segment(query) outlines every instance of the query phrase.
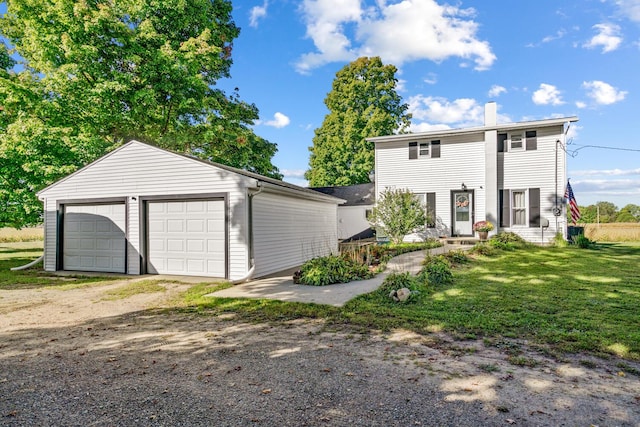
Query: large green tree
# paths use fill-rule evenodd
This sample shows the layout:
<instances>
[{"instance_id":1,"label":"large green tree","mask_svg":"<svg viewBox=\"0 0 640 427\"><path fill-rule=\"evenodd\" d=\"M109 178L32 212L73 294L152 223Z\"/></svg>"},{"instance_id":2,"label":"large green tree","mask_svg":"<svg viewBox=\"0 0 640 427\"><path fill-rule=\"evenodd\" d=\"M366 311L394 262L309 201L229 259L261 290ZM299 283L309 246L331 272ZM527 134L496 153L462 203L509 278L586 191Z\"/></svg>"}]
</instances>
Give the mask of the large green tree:
<instances>
[{"instance_id":1,"label":"large green tree","mask_svg":"<svg viewBox=\"0 0 640 427\"><path fill-rule=\"evenodd\" d=\"M20 58L20 64L11 71L13 64L5 49L0 49L0 133L0 225L22 226L39 222L41 208L33 193L132 138L184 153L279 178L280 174L271 161L277 146L254 134L250 127L258 117L257 106L241 101L237 90L230 95L215 86L218 80L230 77L231 55L234 40L240 32L231 18L232 4L227 0L55 0L44 2L37 0L8 0L6 14L0 18L0 32Z\"/></svg>"},{"instance_id":2,"label":"large green tree","mask_svg":"<svg viewBox=\"0 0 640 427\"><path fill-rule=\"evenodd\" d=\"M411 115L407 113L408 107L397 93L396 67L392 65L384 65L379 57L362 57L347 65L336 74L332 87L325 100L325 104L329 111L320 128L316 129L310 156L310 169L304 174L311 187L358 184L369 182L369 174L374 168L374 148L372 142L367 142L364 138L407 132L410 124Z\"/></svg>"}]
</instances>

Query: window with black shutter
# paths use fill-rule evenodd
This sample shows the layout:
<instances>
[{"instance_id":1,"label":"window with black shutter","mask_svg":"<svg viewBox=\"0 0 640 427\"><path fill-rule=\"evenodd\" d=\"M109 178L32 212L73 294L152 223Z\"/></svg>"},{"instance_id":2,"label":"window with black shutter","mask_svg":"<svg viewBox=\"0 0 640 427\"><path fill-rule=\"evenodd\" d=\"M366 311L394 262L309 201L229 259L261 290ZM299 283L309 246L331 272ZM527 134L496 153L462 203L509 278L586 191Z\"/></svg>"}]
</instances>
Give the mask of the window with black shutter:
<instances>
[{"instance_id":1,"label":"window with black shutter","mask_svg":"<svg viewBox=\"0 0 640 427\"><path fill-rule=\"evenodd\" d=\"M529 188L529 227L540 227L540 223L541 219L540 214L540 188Z\"/></svg>"},{"instance_id":2,"label":"window with black shutter","mask_svg":"<svg viewBox=\"0 0 640 427\"><path fill-rule=\"evenodd\" d=\"M426 207L427 221L426 228L435 228L436 224L436 192L426 193Z\"/></svg>"},{"instance_id":3,"label":"window with black shutter","mask_svg":"<svg viewBox=\"0 0 640 427\"><path fill-rule=\"evenodd\" d=\"M511 215L510 202L510 190L501 190L499 194L500 218L500 227L504 227L506 228L510 227L511 223L510 219Z\"/></svg>"},{"instance_id":4,"label":"window with black shutter","mask_svg":"<svg viewBox=\"0 0 640 427\"><path fill-rule=\"evenodd\" d=\"M435 141L431 141L431 157L434 158L440 158L440 140L433 140Z\"/></svg>"},{"instance_id":5,"label":"window with black shutter","mask_svg":"<svg viewBox=\"0 0 640 427\"><path fill-rule=\"evenodd\" d=\"M508 135L506 133L502 133L497 135L497 151L500 152L505 152L506 150L506 143Z\"/></svg>"}]
</instances>

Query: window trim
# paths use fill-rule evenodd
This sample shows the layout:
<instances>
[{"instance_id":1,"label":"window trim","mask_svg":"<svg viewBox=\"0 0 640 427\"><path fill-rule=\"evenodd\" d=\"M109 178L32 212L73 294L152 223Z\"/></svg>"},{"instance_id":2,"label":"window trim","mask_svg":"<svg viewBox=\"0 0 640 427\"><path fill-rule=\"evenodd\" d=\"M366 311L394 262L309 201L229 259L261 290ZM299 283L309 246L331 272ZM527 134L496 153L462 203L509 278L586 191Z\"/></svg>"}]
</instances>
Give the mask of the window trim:
<instances>
[{"instance_id":1,"label":"window trim","mask_svg":"<svg viewBox=\"0 0 640 427\"><path fill-rule=\"evenodd\" d=\"M508 142L509 140L509 151L525 151L525 139L524 134L525 133L522 132L518 133L511 133L510 132ZM520 140L520 142L519 140L520 146L518 147L514 147L513 142L513 137L515 136L519 136Z\"/></svg>"},{"instance_id":2,"label":"window trim","mask_svg":"<svg viewBox=\"0 0 640 427\"><path fill-rule=\"evenodd\" d=\"M414 193L421 201L423 205L425 210L426 215L430 209L433 213L433 221L430 223L425 221L425 230L432 229L436 228L437 217L436 212L436 192L423 192L419 193ZM429 206L429 199L432 198L433 202L433 206Z\"/></svg>"},{"instance_id":3,"label":"window trim","mask_svg":"<svg viewBox=\"0 0 640 427\"><path fill-rule=\"evenodd\" d=\"M420 142L418 145L418 157L421 158L431 158L431 144L428 142ZM424 154L423 151L427 151Z\"/></svg>"},{"instance_id":4,"label":"window trim","mask_svg":"<svg viewBox=\"0 0 640 427\"><path fill-rule=\"evenodd\" d=\"M511 227L528 227L528 215L529 211L528 194L529 193L528 189L510 189L510 205ZM516 223L516 210L520 211L524 209L524 223ZM516 206L515 201L516 203L515 196L516 193L522 193L523 203L524 201L524 206Z\"/></svg>"}]
</instances>

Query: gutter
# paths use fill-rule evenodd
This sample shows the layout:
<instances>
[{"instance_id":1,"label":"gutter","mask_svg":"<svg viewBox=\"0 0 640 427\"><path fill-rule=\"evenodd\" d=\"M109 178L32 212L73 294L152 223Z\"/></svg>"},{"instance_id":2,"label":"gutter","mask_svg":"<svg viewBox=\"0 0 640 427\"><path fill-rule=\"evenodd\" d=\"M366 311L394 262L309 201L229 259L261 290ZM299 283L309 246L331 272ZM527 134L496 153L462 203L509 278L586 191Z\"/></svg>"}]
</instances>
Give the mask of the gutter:
<instances>
[{"instance_id":1,"label":"gutter","mask_svg":"<svg viewBox=\"0 0 640 427\"><path fill-rule=\"evenodd\" d=\"M257 181L257 191L252 193L253 192L249 191L248 196L248 241L250 264L250 268L246 275L238 279L231 281L232 284L235 285L243 283L249 281L253 277L256 268L254 256L253 229L253 198L264 191L264 187L262 182Z\"/></svg>"}]
</instances>

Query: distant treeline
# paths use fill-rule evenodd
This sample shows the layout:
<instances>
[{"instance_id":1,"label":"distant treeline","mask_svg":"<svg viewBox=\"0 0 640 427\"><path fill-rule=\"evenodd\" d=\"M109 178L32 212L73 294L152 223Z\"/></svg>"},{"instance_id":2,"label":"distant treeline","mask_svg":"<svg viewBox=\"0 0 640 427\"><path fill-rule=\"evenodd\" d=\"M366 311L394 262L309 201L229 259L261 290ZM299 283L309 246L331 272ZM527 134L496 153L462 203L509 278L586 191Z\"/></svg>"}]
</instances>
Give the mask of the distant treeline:
<instances>
[{"instance_id":1,"label":"distant treeline","mask_svg":"<svg viewBox=\"0 0 640 427\"><path fill-rule=\"evenodd\" d=\"M640 206L633 204L628 204L619 210L617 206L610 202L597 202L596 204L585 206L580 206L581 217L578 223L636 223L640 222Z\"/></svg>"}]
</instances>

